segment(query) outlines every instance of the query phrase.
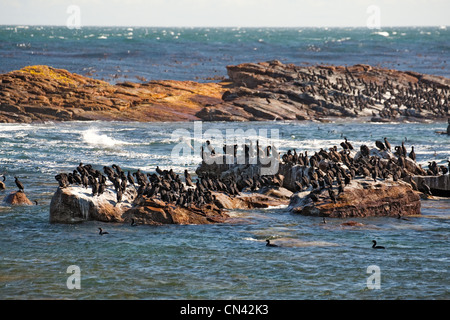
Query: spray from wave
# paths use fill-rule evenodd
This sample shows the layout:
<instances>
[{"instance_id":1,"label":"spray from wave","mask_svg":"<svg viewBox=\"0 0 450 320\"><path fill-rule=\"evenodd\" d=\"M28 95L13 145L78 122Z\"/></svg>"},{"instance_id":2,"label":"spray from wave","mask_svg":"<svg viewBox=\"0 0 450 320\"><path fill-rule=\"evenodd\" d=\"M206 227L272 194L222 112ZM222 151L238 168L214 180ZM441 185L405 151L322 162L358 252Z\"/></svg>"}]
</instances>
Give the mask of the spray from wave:
<instances>
[{"instance_id":1,"label":"spray from wave","mask_svg":"<svg viewBox=\"0 0 450 320\"><path fill-rule=\"evenodd\" d=\"M114 146L127 144L126 142L114 139L115 138L110 137L105 134L99 134L97 129L93 128L91 128L86 131L82 132L82 137L83 141L91 145L99 147L114 147Z\"/></svg>"}]
</instances>

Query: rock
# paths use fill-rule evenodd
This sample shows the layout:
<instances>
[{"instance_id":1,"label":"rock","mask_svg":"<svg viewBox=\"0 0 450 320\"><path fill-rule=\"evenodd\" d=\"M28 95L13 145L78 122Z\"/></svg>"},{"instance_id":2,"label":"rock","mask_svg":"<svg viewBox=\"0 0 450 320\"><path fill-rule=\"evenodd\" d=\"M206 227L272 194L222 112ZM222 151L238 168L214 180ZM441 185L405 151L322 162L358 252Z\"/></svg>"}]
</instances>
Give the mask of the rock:
<instances>
[{"instance_id":1,"label":"rock","mask_svg":"<svg viewBox=\"0 0 450 320\"><path fill-rule=\"evenodd\" d=\"M123 222L122 216L124 212L132 207L133 198L135 195L135 191L129 188L124 194L121 202L117 203L115 191L111 187L107 188L102 195L93 197L91 192L91 188L85 188L78 186L72 186L74 187L58 188L51 200L50 207L50 223L77 223L85 221L94 220L106 222Z\"/></svg>"},{"instance_id":2,"label":"rock","mask_svg":"<svg viewBox=\"0 0 450 320\"><path fill-rule=\"evenodd\" d=\"M50 223L77 223L92 220L107 222L130 223L132 218L139 224L157 225L166 224L200 224L223 223L229 216L219 208L213 205L205 205L200 208L192 206L187 208L183 207L177 207L172 204L168 204L158 199L149 199L145 197L140 197L136 198L136 193L134 189L128 188L124 194L121 202L117 203L115 190L110 185L102 195L93 197L90 188L87 189L77 186L62 188L59 187L53 196L50 205Z\"/></svg>"},{"instance_id":3,"label":"rock","mask_svg":"<svg viewBox=\"0 0 450 320\"><path fill-rule=\"evenodd\" d=\"M318 202L313 202L310 198L306 196L308 193L297 194L292 197L288 208L292 212L304 215L335 217L343 218L354 217L380 216L419 215L421 206L419 193L415 192L409 184L403 182L385 181L381 183L371 180L358 178L354 180L345 188L343 193L337 196L337 190L334 190L336 197L336 203L333 203L327 191L323 190L318 196Z\"/></svg>"},{"instance_id":4,"label":"rock","mask_svg":"<svg viewBox=\"0 0 450 320\"><path fill-rule=\"evenodd\" d=\"M228 217L228 215L220 209L214 205L209 204L205 205L200 208L194 206L186 207L180 207L168 204L158 199L151 199L144 197L140 197L134 207L124 213L122 217L124 222L130 222L133 218L137 224L157 225L168 224L208 224L225 222Z\"/></svg>"},{"instance_id":5,"label":"rock","mask_svg":"<svg viewBox=\"0 0 450 320\"><path fill-rule=\"evenodd\" d=\"M242 193L240 195L232 197L226 194L217 192L213 193L216 198L215 203L219 208L228 209L245 209L264 208L268 208L274 206L286 205L290 202L285 196L290 192L285 189L283 190L270 192L267 192L267 194L263 194L254 192ZM285 190L287 192L285 193L282 192Z\"/></svg>"},{"instance_id":6,"label":"rock","mask_svg":"<svg viewBox=\"0 0 450 320\"><path fill-rule=\"evenodd\" d=\"M16 191L18 192L14 192L5 197L4 202L11 205L33 205L33 204L27 197L25 193L21 191Z\"/></svg>"},{"instance_id":7,"label":"rock","mask_svg":"<svg viewBox=\"0 0 450 320\"><path fill-rule=\"evenodd\" d=\"M412 176L413 181L419 186L423 180L427 185L428 185L433 196L450 197L450 174L434 176Z\"/></svg>"},{"instance_id":8,"label":"rock","mask_svg":"<svg viewBox=\"0 0 450 320\"><path fill-rule=\"evenodd\" d=\"M357 65L346 67L314 66L307 67L284 64L279 61L258 62L227 66L229 81L204 83L189 81L160 80L143 83L124 82L113 85L108 83L47 66L30 66L4 74L0 74L0 122L66 121L71 120L140 121L190 121L194 120L215 121L317 120L326 121L325 117L362 117L381 122L405 120L412 121L422 121L426 119L442 119L446 114L445 107L427 98L429 90L449 90L450 79L429 75ZM377 89L387 81L392 87L408 89L395 94L400 100L408 98L402 95L414 84L425 94L418 98L429 101L427 108L419 109L412 107L397 110L386 108L376 96L381 92ZM365 88L371 82L369 93Z\"/></svg>"}]
</instances>

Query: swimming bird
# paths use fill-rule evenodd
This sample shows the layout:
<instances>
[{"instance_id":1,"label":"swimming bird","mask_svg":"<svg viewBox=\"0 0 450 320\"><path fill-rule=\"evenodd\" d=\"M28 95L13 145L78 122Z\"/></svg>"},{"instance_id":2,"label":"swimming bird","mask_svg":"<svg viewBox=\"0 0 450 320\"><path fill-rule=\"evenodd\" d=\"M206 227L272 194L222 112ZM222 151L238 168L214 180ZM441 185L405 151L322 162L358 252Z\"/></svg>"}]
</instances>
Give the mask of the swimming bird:
<instances>
[{"instance_id":1,"label":"swimming bird","mask_svg":"<svg viewBox=\"0 0 450 320\"><path fill-rule=\"evenodd\" d=\"M22 183L21 183L17 177L13 177L15 178L15 182L16 186L20 189L18 190L22 192L24 191L24 187Z\"/></svg>"},{"instance_id":2,"label":"swimming bird","mask_svg":"<svg viewBox=\"0 0 450 320\"><path fill-rule=\"evenodd\" d=\"M397 217L397 219L402 220L411 221L411 220L402 216L403 215L399 213Z\"/></svg>"},{"instance_id":3,"label":"swimming bird","mask_svg":"<svg viewBox=\"0 0 450 320\"><path fill-rule=\"evenodd\" d=\"M378 243L374 240L372 240L373 244L372 248L377 249L385 249L385 247L383 246L379 246L375 245Z\"/></svg>"},{"instance_id":4,"label":"swimming bird","mask_svg":"<svg viewBox=\"0 0 450 320\"><path fill-rule=\"evenodd\" d=\"M109 234L108 232L104 231L103 230L103 229L99 227L98 229L100 230L99 233L100 235Z\"/></svg>"},{"instance_id":5,"label":"swimming bird","mask_svg":"<svg viewBox=\"0 0 450 320\"><path fill-rule=\"evenodd\" d=\"M131 221L131 226L136 226L139 224L136 223L134 218L132 218Z\"/></svg>"},{"instance_id":6,"label":"swimming bird","mask_svg":"<svg viewBox=\"0 0 450 320\"><path fill-rule=\"evenodd\" d=\"M279 246L271 243L270 242L269 238L268 240L267 238L266 243L267 241L266 246L273 247L277 247Z\"/></svg>"}]
</instances>

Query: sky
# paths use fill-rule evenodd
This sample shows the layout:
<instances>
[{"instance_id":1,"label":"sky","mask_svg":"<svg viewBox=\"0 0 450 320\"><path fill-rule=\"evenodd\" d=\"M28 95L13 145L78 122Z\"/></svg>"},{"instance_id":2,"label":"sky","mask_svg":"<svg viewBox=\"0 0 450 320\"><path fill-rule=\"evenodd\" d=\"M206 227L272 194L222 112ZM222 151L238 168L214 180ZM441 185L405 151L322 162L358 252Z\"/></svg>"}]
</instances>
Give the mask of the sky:
<instances>
[{"instance_id":1,"label":"sky","mask_svg":"<svg viewBox=\"0 0 450 320\"><path fill-rule=\"evenodd\" d=\"M59 25L76 24L80 26L141 26L206 27L362 27L374 24L379 27L400 26L450 26L450 0L108 0L0 0L0 25Z\"/></svg>"}]
</instances>

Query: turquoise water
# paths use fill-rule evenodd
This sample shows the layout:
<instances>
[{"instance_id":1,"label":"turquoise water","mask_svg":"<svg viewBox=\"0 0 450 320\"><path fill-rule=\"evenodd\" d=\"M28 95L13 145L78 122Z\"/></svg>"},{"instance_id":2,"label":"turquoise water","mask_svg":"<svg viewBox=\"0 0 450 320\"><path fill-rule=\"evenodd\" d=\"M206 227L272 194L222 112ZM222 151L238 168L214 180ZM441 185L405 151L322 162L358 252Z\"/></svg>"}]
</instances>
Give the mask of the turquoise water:
<instances>
[{"instance_id":1,"label":"turquoise water","mask_svg":"<svg viewBox=\"0 0 450 320\"><path fill-rule=\"evenodd\" d=\"M213 225L132 226L92 221L74 225L49 224L49 207L51 198L57 187L54 175L74 169L80 161L100 168L114 163L126 170L154 171L157 165L164 169L173 168L179 174L186 168L193 173L201 158L194 154L184 159L184 163L173 163L170 153L180 141L171 135L176 129L183 128L194 134L194 123L67 122L36 124L0 124L0 172L5 174L7 190L0 192L0 200L16 188L12 177L18 176L24 184L27 196L39 204L32 206L10 206L0 203L0 298L9 299L327 299L450 299L449 261L450 199L422 200L422 217L413 217L408 221L384 217L345 219L329 219L325 226L320 218L306 217L290 213L284 207L246 211L232 211L229 223ZM299 152L307 150L313 152L339 144L345 135L356 148L364 143L373 147L375 140L387 137L394 147L406 139L408 152L414 144L418 161L426 167L429 159L445 165L450 156L450 144L447 136L437 135L433 131L446 129L446 122L432 123L382 124L338 121L333 123L295 122L230 123L202 123L202 129L231 129L278 130L279 136L274 141L282 153L293 147ZM81 289L69 290L66 285L69 265L80 266ZM380 268L380 289L369 289L367 268L373 264ZM350 220L361 222L363 227L345 227L340 224ZM279 248L266 248L265 238L272 238ZM387 250L371 250L373 238ZM103 227L110 235L99 236L97 227Z\"/></svg>"}]
</instances>

